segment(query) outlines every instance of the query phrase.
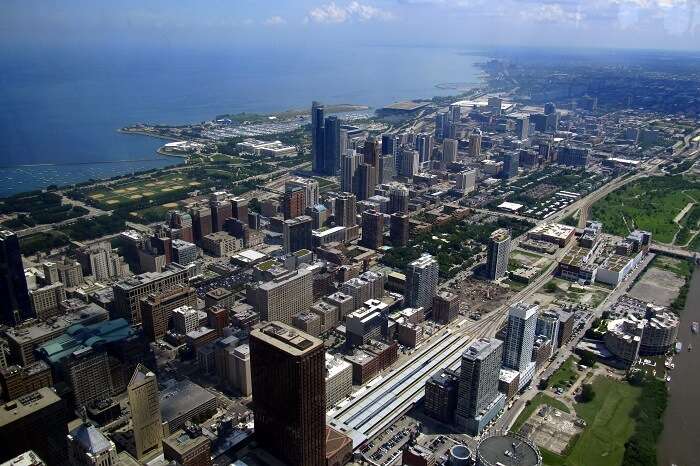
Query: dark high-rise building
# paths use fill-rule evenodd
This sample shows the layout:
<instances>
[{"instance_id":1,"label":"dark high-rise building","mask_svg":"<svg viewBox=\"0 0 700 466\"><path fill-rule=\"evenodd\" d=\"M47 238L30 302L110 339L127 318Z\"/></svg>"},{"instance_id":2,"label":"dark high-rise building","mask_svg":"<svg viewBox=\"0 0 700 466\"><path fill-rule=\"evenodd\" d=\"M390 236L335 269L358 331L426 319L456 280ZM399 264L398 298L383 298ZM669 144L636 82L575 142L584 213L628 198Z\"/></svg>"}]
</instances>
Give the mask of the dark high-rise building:
<instances>
[{"instance_id":1,"label":"dark high-rise building","mask_svg":"<svg viewBox=\"0 0 700 466\"><path fill-rule=\"evenodd\" d=\"M210 201L211 212L212 230L214 232L222 231L225 220L232 217L232 206L229 200L225 199L214 199Z\"/></svg>"},{"instance_id":2,"label":"dark high-rise building","mask_svg":"<svg viewBox=\"0 0 700 466\"><path fill-rule=\"evenodd\" d=\"M391 134L383 134L381 141L381 151L382 155L392 155L396 156L398 151L399 139L397 135Z\"/></svg>"},{"instance_id":3,"label":"dark high-rise building","mask_svg":"<svg viewBox=\"0 0 700 466\"><path fill-rule=\"evenodd\" d=\"M544 113L545 115L549 115L555 113L556 111L556 107L554 103L550 102L544 104Z\"/></svg>"},{"instance_id":4,"label":"dark high-rise building","mask_svg":"<svg viewBox=\"0 0 700 466\"><path fill-rule=\"evenodd\" d=\"M244 198L240 197L234 197L230 199L232 207L232 213L233 217L246 223L248 222L248 200Z\"/></svg>"},{"instance_id":5,"label":"dark high-rise building","mask_svg":"<svg viewBox=\"0 0 700 466\"><path fill-rule=\"evenodd\" d=\"M424 408L425 414L446 424L452 424L454 421L454 416L457 403L457 397L459 381L459 371L455 371L448 369L442 369L429 378L425 386Z\"/></svg>"},{"instance_id":6,"label":"dark high-rise building","mask_svg":"<svg viewBox=\"0 0 700 466\"><path fill-rule=\"evenodd\" d=\"M419 162L422 164L431 160L432 159L433 145L433 136L429 134L419 134L416 139L415 147L419 154Z\"/></svg>"},{"instance_id":7,"label":"dark high-rise building","mask_svg":"<svg viewBox=\"0 0 700 466\"><path fill-rule=\"evenodd\" d=\"M516 177L518 175L519 161L519 152L507 152L504 156L503 174L503 178L508 179Z\"/></svg>"},{"instance_id":8,"label":"dark high-rise building","mask_svg":"<svg viewBox=\"0 0 700 466\"><path fill-rule=\"evenodd\" d=\"M12 326L27 318L33 317L25 275L22 262L19 241L15 233L5 230L0 230L0 297L0 322L5 323Z\"/></svg>"},{"instance_id":9,"label":"dark high-rise building","mask_svg":"<svg viewBox=\"0 0 700 466\"><path fill-rule=\"evenodd\" d=\"M212 231L212 225L211 208L199 206L190 208L189 212L192 219L193 235L194 242L197 244L201 243L203 237L211 233Z\"/></svg>"},{"instance_id":10,"label":"dark high-rise building","mask_svg":"<svg viewBox=\"0 0 700 466\"><path fill-rule=\"evenodd\" d=\"M365 142L363 149L363 162L372 166L378 169L379 158L380 152L379 147L379 143L375 136L369 136Z\"/></svg>"},{"instance_id":11,"label":"dark high-rise building","mask_svg":"<svg viewBox=\"0 0 700 466\"><path fill-rule=\"evenodd\" d=\"M433 307L432 309L433 319L437 322L444 324L448 324L458 317L460 308L460 304L458 295L447 291L440 291L433 299Z\"/></svg>"},{"instance_id":12,"label":"dark high-rise building","mask_svg":"<svg viewBox=\"0 0 700 466\"><path fill-rule=\"evenodd\" d=\"M383 231L384 219L383 214L374 210L367 210L362 213L362 234L361 245L371 249L379 249L383 244Z\"/></svg>"},{"instance_id":13,"label":"dark high-rise building","mask_svg":"<svg viewBox=\"0 0 700 466\"><path fill-rule=\"evenodd\" d=\"M446 136L450 121L448 112L437 112L435 119L435 138L439 140L444 138Z\"/></svg>"},{"instance_id":14,"label":"dark high-rise building","mask_svg":"<svg viewBox=\"0 0 700 466\"><path fill-rule=\"evenodd\" d=\"M324 134L323 174L330 175L336 175L340 166L341 143L340 136L340 120L335 116L330 116L325 119Z\"/></svg>"},{"instance_id":15,"label":"dark high-rise building","mask_svg":"<svg viewBox=\"0 0 700 466\"><path fill-rule=\"evenodd\" d=\"M496 280L506 275L510 251L511 240L510 233L505 229L498 229L491 234L488 246L486 270L487 277L492 280Z\"/></svg>"},{"instance_id":16,"label":"dark high-rise building","mask_svg":"<svg viewBox=\"0 0 700 466\"><path fill-rule=\"evenodd\" d=\"M377 168L372 165L365 163L360 163L357 172L358 183L356 195L358 200L365 200L374 195L374 191L377 183Z\"/></svg>"},{"instance_id":17,"label":"dark high-rise building","mask_svg":"<svg viewBox=\"0 0 700 466\"><path fill-rule=\"evenodd\" d=\"M68 415L64 402L51 388L43 388L27 394L0 407L0 461L5 461L29 450L34 450L50 466L62 466L67 464L66 443Z\"/></svg>"},{"instance_id":18,"label":"dark high-rise building","mask_svg":"<svg viewBox=\"0 0 700 466\"><path fill-rule=\"evenodd\" d=\"M312 122L311 128L312 144L311 150L312 154L312 168L315 173L324 173L324 151L325 147L324 140L324 106L318 102L314 101L312 104L311 114Z\"/></svg>"},{"instance_id":19,"label":"dark high-rise building","mask_svg":"<svg viewBox=\"0 0 700 466\"><path fill-rule=\"evenodd\" d=\"M390 218L390 240L393 246L398 247L403 247L408 246L410 226L410 219L408 215L403 213L393 213Z\"/></svg>"},{"instance_id":20,"label":"dark high-rise building","mask_svg":"<svg viewBox=\"0 0 700 466\"><path fill-rule=\"evenodd\" d=\"M463 352L461 360L460 378L457 402L456 417L457 424L465 428L472 436L480 433L483 428L498 413L505 403L505 396L498 392L501 359L503 351L503 342L496 339L486 339L482 338L474 342Z\"/></svg>"},{"instance_id":21,"label":"dark high-rise building","mask_svg":"<svg viewBox=\"0 0 700 466\"><path fill-rule=\"evenodd\" d=\"M389 206L389 213L408 213L409 200L410 194L408 189L405 185L399 184L391 186L389 194L390 201Z\"/></svg>"},{"instance_id":22,"label":"dark high-rise building","mask_svg":"<svg viewBox=\"0 0 700 466\"><path fill-rule=\"evenodd\" d=\"M334 199L334 216L336 225L340 226L351 227L356 225L356 196L351 193L343 193Z\"/></svg>"},{"instance_id":23,"label":"dark high-rise building","mask_svg":"<svg viewBox=\"0 0 700 466\"><path fill-rule=\"evenodd\" d=\"M313 247L313 239L312 234L313 218L303 215L284 221L283 230L284 252L289 253L295 252L304 249L311 250Z\"/></svg>"},{"instance_id":24,"label":"dark high-rise building","mask_svg":"<svg viewBox=\"0 0 700 466\"><path fill-rule=\"evenodd\" d=\"M529 134L529 121L527 117L517 118L516 122L515 131L519 139L523 140L528 138Z\"/></svg>"},{"instance_id":25,"label":"dark high-rise building","mask_svg":"<svg viewBox=\"0 0 700 466\"><path fill-rule=\"evenodd\" d=\"M282 207L283 213L285 219L291 219L304 214L305 206L305 190L298 186L289 186L285 191L283 199L283 203Z\"/></svg>"},{"instance_id":26,"label":"dark high-rise building","mask_svg":"<svg viewBox=\"0 0 700 466\"><path fill-rule=\"evenodd\" d=\"M326 466L325 428L326 422L325 365L325 352L323 342L290 326L277 322L271 322L251 332L250 341L252 392L254 405L255 434L258 444L291 466Z\"/></svg>"}]
</instances>

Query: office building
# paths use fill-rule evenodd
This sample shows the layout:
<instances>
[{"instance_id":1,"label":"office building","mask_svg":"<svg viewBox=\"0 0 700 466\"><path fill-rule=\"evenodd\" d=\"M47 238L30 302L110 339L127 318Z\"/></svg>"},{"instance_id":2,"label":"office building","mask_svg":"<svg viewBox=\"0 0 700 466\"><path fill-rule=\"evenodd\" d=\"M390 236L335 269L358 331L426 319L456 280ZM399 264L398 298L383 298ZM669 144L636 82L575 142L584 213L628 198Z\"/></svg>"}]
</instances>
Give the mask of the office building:
<instances>
[{"instance_id":1,"label":"office building","mask_svg":"<svg viewBox=\"0 0 700 466\"><path fill-rule=\"evenodd\" d=\"M481 156L482 134L480 130L476 129L469 137L469 153L470 157L476 158L480 158Z\"/></svg>"},{"instance_id":2,"label":"office building","mask_svg":"<svg viewBox=\"0 0 700 466\"><path fill-rule=\"evenodd\" d=\"M0 302L0 322L12 326L24 320L34 316L30 302L28 289L21 257L19 241L15 233L7 230L0 230L0 294L3 298Z\"/></svg>"},{"instance_id":3,"label":"office building","mask_svg":"<svg viewBox=\"0 0 700 466\"><path fill-rule=\"evenodd\" d=\"M47 466L47 463L42 460L33 450L29 450L8 460L8 461L1 463L0 462L0 466Z\"/></svg>"},{"instance_id":4,"label":"office building","mask_svg":"<svg viewBox=\"0 0 700 466\"><path fill-rule=\"evenodd\" d=\"M143 329L145 334L149 340L154 341L164 337L166 333L171 326L172 314L173 310L184 306L197 307L197 294L194 288L183 285L178 285L170 289L164 291L152 293L141 299L141 306Z\"/></svg>"},{"instance_id":5,"label":"office building","mask_svg":"<svg viewBox=\"0 0 700 466\"><path fill-rule=\"evenodd\" d=\"M326 410L330 409L351 394L352 390L352 365L348 362L338 357L327 354L325 356L325 378L326 400Z\"/></svg>"},{"instance_id":6,"label":"office building","mask_svg":"<svg viewBox=\"0 0 700 466\"><path fill-rule=\"evenodd\" d=\"M304 189L304 208L310 207L319 204L319 182L311 178L293 177L285 182L285 191L294 189L298 187Z\"/></svg>"},{"instance_id":7,"label":"office building","mask_svg":"<svg viewBox=\"0 0 700 466\"><path fill-rule=\"evenodd\" d=\"M43 320L53 317L59 314L60 310L59 306L66 298L65 288L61 281L29 292L31 308L36 317Z\"/></svg>"},{"instance_id":8,"label":"office building","mask_svg":"<svg viewBox=\"0 0 700 466\"><path fill-rule=\"evenodd\" d=\"M423 164L432 160L432 156L434 143L433 135L425 133L423 134L419 134L416 139L415 147L419 155L419 162L422 166Z\"/></svg>"},{"instance_id":9,"label":"office building","mask_svg":"<svg viewBox=\"0 0 700 466\"><path fill-rule=\"evenodd\" d=\"M210 391L187 379L179 380L171 379L164 382L164 387L159 396L160 411L164 435L168 436L187 425L187 423L197 419L208 419L214 415L217 409L217 396Z\"/></svg>"},{"instance_id":10,"label":"office building","mask_svg":"<svg viewBox=\"0 0 700 466\"><path fill-rule=\"evenodd\" d=\"M501 360L503 349L503 342L499 340L482 338L474 342L463 352L461 360L460 377L456 413L456 422L460 427L465 428L470 435L478 435L489 422L495 417L505 404L505 396L498 391Z\"/></svg>"},{"instance_id":11,"label":"office building","mask_svg":"<svg viewBox=\"0 0 700 466\"><path fill-rule=\"evenodd\" d=\"M83 271L80 263L66 258L64 261L58 263L56 267L58 272L60 282L67 288L76 288L84 284Z\"/></svg>"},{"instance_id":12,"label":"office building","mask_svg":"<svg viewBox=\"0 0 700 466\"><path fill-rule=\"evenodd\" d=\"M374 195L374 191L377 184L377 168L371 164L365 163L359 163L357 171L357 188L355 193L358 200L365 200Z\"/></svg>"},{"instance_id":13,"label":"office building","mask_svg":"<svg viewBox=\"0 0 700 466\"><path fill-rule=\"evenodd\" d=\"M433 320L442 324L448 324L453 321L459 316L460 306L459 296L448 291L440 291L433 299L433 305L432 310Z\"/></svg>"},{"instance_id":14,"label":"office building","mask_svg":"<svg viewBox=\"0 0 700 466\"><path fill-rule=\"evenodd\" d=\"M42 264L42 268L44 275L44 283L48 285L56 284L56 283L60 282L58 271L58 263L51 261L47 261Z\"/></svg>"},{"instance_id":15,"label":"office building","mask_svg":"<svg viewBox=\"0 0 700 466\"><path fill-rule=\"evenodd\" d=\"M547 337L552 343L549 357L553 355L557 347L557 343L559 340L559 324L560 318L559 313L555 310L546 310L539 313L536 320L536 327L535 331L536 335Z\"/></svg>"},{"instance_id":16,"label":"office building","mask_svg":"<svg viewBox=\"0 0 700 466\"><path fill-rule=\"evenodd\" d=\"M197 259L198 249L195 244L179 239L175 239L171 242L173 254L173 262L177 263L184 266L188 265Z\"/></svg>"},{"instance_id":17,"label":"office building","mask_svg":"<svg viewBox=\"0 0 700 466\"><path fill-rule=\"evenodd\" d=\"M447 165L455 162L457 158L458 148L458 141L455 139L445 138L443 141L443 163Z\"/></svg>"},{"instance_id":18,"label":"office building","mask_svg":"<svg viewBox=\"0 0 700 466\"><path fill-rule=\"evenodd\" d=\"M82 407L97 401L106 399L113 395L113 387L110 372L110 364L107 352L88 346L73 351L64 362L68 382L72 390L75 407Z\"/></svg>"},{"instance_id":19,"label":"office building","mask_svg":"<svg viewBox=\"0 0 700 466\"><path fill-rule=\"evenodd\" d=\"M248 303L252 305L262 320L271 321L280 321L288 325L292 323L292 317L300 312L308 310L313 302L312 272L306 268L295 271L289 272L271 281L249 288L247 292Z\"/></svg>"},{"instance_id":20,"label":"office building","mask_svg":"<svg viewBox=\"0 0 700 466\"><path fill-rule=\"evenodd\" d=\"M396 247L403 247L408 246L410 229L410 218L407 214L395 213L390 216L390 240L392 245Z\"/></svg>"},{"instance_id":21,"label":"office building","mask_svg":"<svg viewBox=\"0 0 700 466\"><path fill-rule=\"evenodd\" d=\"M70 466L117 466L118 462L118 457L115 444L103 434L100 430L93 426L88 424L82 424L70 431L67 437L68 447L68 457Z\"/></svg>"},{"instance_id":22,"label":"office building","mask_svg":"<svg viewBox=\"0 0 700 466\"><path fill-rule=\"evenodd\" d=\"M362 160L362 155L357 154L355 150L350 149L345 151L342 157L341 168L341 190L345 192L356 192L358 183L357 170Z\"/></svg>"},{"instance_id":23,"label":"office building","mask_svg":"<svg viewBox=\"0 0 700 466\"><path fill-rule=\"evenodd\" d=\"M0 462L31 450L35 451L49 466L64 466L67 460L66 449L66 442L68 415L64 402L51 388L42 388L0 406Z\"/></svg>"},{"instance_id":24,"label":"office building","mask_svg":"<svg viewBox=\"0 0 700 466\"><path fill-rule=\"evenodd\" d=\"M476 187L476 170L466 170L461 172L456 175L456 180L455 189L463 194L467 194L474 191Z\"/></svg>"},{"instance_id":25,"label":"office building","mask_svg":"<svg viewBox=\"0 0 700 466\"><path fill-rule=\"evenodd\" d=\"M324 125L323 174L329 175L333 176L337 174L339 167L341 148L340 121L336 116L330 116L325 119Z\"/></svg>"},{"instance_id":26,"label":"office building","mask_svg":"<svg viewBox=\"0 0 700 466\"><path fill-rule=\"evenodd\" d=\"M325 147L324 110L324 106L318 102L314 101L312 104L311 113L311 117L312 121L311 126L311 132L312 142L311 146L312 166L314 173L325 174L325 156L324 158Z\"/></svg>"},{"instance_id":27,"label":"office building","mask_svg":"<svg viewBox=\"0 0 700 466\"><path fill-rule=\"evenodd\" d=\"M519 161L519 153L514 151L508 152L504 155L503 164L503 168L502 175L504 179L508 179L516 177L518 175Z\"/></svg>"},{"instance_id":28,"label":"office building","mask_svg":"<svg viewBox=\"0 0 700 466\"><path fill-rule=\"evenodd\" d=\"M383 134L381 138L381 151L382 155L396 155L398 151L399 141L399 136L392 134Z\"/></svg>"},{"instance_id":29,"label":"office building","mask_svg":"<svg viewBox=\"0 0 700 466\"><path fill-rule=\"evenodd\" d=\"M235 347L229 354L229 358L227 362L229 365L229 382L233 388L237 389L244 397L250 396L252 392L251 370L250 351L249 345L246 344Z\"/></svg>"},{"instance_id":30,"label":"office building","mask_svg":"<svg viewBox=\"0 0 700 466\"><path fill-rule=\"evenodd\" d=\"M283 196L282 211L285 219L291 219L303 215L306 207L306 191L303 187L295 185L287 185Z\"/></svg>"},{"instance_id":31,"label":"office building","mask_svg":"<svg viewBox=\"0 0 700 466\"><path fill-rule=\"evenodd\" d=\"M503 365L507 368L519 371L520 375L520 388L524 387L532 378L534 371L534 364L531 360L536 331L536 326L538 311L538 305L529 305L522 302L514 304L510 307L509 311L506 335L503 353Z\"/></svg>"},{"instance_id":32,"label":"office building","mask_svg":"<svg viewBox=\"0 0 700 466\"><path fill-rule=\"evenodd\" d=\"M194 425L187 425L184 429L178 430L163 440L163 451L164 459L168 461L173 461L179 466L212 466L211 453L211 442L207 436L203 435L201 427Z\"/></svg>"},{"instance_id":33,"label":"office building","mask_svg":"<svg viewBox=\"0 0 700 466\"><path fill-rule=\"evenodd\" d=\"M399 154L399 161L398 166L399 175L406 178L411 178L419 173L420 167L420 157L418 151L405 148L401 148Z\"/></svg>"},{"instance_id":34,"label":"office building","mask_svg":"<svg viewBox=\"0 0 700 466\"><path fill-rule=\"evenodd\" d=\"M161 292L172 288L178 285L186 285L188 280L188 270L178 266L179 267L164 271L160 273L154 272L148 272L125 279L113 285L115 314L125 318L133 325L141 324L141 298L145 297L154 292Z\"/></svg>"},{"instance_id":35,"label":"office building","mask_svg":"<svg viewBox=\"0 0 700 466\"><path fill-rule=\"evenodd\" d=\"M232 206L228 198L228 194L224 192L215 192L210 197L211 220L212 226L212 232L222 231L225 220L233 216Z\"/></svg>"},{"instance_id":36,"label":"office building","mask_svg":"<svg viewBox=\"0 0 700 466\"><path fill-rule=\"evenodd\" d=\"M201 243L203 250L212 255L218 257L227 257L241 250L244 246L243 241L239 238L237 238L224 231L219 231L204 236Z\"/></svg>"},{"instance_id":37,"label":"office building","mask_svg":"<svg viewBox=\"0 0 700 466\"><path fill-rule=\"evenodd\" d=\"M361 245L370 249L378 249L382 247L383 243L383 236L384 218L383 214L374 210L367 210L362 213L362 238L360 243Z\"/></svg>"},{"instance_id":38,"label":"office building","mask_svg":"<svg viewBox=\"0 0 700 466\"><path fill-rule=\"evenodd\" d=\"M515 132L519 140L523 140L528 139L529 135L529 119L526 117L521 117L516 120Z\"/></svg>"},{"instance_id":39,"label":"office building","mask_svg":"<svg viewBox=\"0 0 700 466\"><path fill-rule=\"evenodd\" d=\"M408 189L405 185L396 183L391 185L389 193L389 197L390 201L389 206L389 213L408 213L408 208L410 197L410 193Z\"/></svg>"},{"instance_id":40,"label":"office building","mask_svg":"<svg viewBox=\"0 0 700 466\"><path fill-rule=\"evenodd\" d=\"M440 370L429 378L425 385L424 408L424 413L430 417L446 424L453 424L457 405L457 397L459 388L460 372L445 368Z\"/></svg>"},{"instance_id":41,"label":"office building","mask_svg":"<svg viewBox=\"0 0 700 466\"><path fill-rule=\"evenodd\" d=\"M14 365L0 368L0 387L4 401L10 401L45 387L53 387L53 379L51 369L46 362L41 360L22 366Z\"/></svg>"},{"instance_id":42,"label":"office building","mask_svg":"<svg viewBox=\"0 0 700 466\"><path fill-rule=\"evenodd\" d=\"M102 282L109 282L129 276L129 266L125 262L124 258L117 253L117 250L112 248L110 243L106 242L102 242L95 245L88 246L78 249L76 253L77 258L81 265L84 275L92 275L95 280Z\"/></svg>"},{"instance_id":43,"label":"office building","mask_svg":"<svg viewBox=\"0 0 700 466\"><path fill-rule=\"evenodd\" d=\"M248 221L248 212L249 214L248 205L248 200L242 197L231 197L230 200L232 206L232 210L233 218L237 219L245 223L249 222Z\"/></svg>"},{"instance_id":44,"label":"office building","mask_svg":"<svg viewBox=\"0 0 700 466\"><path fill-rule=\"evenodd\" d=\"M160 450L163 437L163 427L161 421L161 417L158 385L155 374L139 363L127 387L127 391L130 408L133 429L135 456L137 460L141 460L153 452Z\"/></svg>"},{"instance_id":45,"label":"office building","mask_svg":"<svg viewBox=\"0 0 700 466\"><path fill-rule=\"evenodd\" d=\"M188 213L176 210L168 213L168 225L172 231L176 230L177 232L172 236L174 237L190 243L194 242L193 225L193 221L191 215Z\"/></svg>"},{"instance_id":46,"label":"office building","mask_svg":"<svg viewBox=\"0 0 700 466\"><path fill-rule=\"evenodd\" d=\"M281 323L271 322L253 331L250 337L252 385L255 406L254 418L257 443L290 466L325 466L326 456L325 440L326 410L325 377L325 352L323 342Z\"/></svg>"},{"instance_id":47,"label":"office building","mask_svg":"<svg viewBox=\"0 0 700 466\"><path fill-rule=\"evenodd\" d=\"M185 305L174 309L173 308L172 315L173 328L178 334L185 335L200 328L200 320L199 313L195 307Z\"/></svg>"},{"instance_id":48,"label":"office building","mask_svg":"<svg viewBox=\"0 0 700 466\"><path fill-rule=\"evenodd\" d=\"M210 207L194 205L190 208L189 212L192 219L193 229L193 241L197 244L201 244L202 239L213 231L212 226L212 212Z\"/></svg>"},{"instance_id":49,"label":"office building","mask_svg":"<svg viewBox=\"0 0 700 466\"><path fill-rule=\"evenodd\" d=\"M347 227L352 227L357 224L356 217L357 217L356 204L356 197L354 194L345 192L337 196L334 201L334 217L336 225Z\"/></svg>"},{"instance_id":50,"label":"office building","mask_svg":"<svg viewBox=\"0 0 700 466\"><path fill-rule=\"evenodd\" d=\"M439 273L439 267L436 259L429 254L423 254L420 258L410 263L407 268L406 279L405 305L411 307L423 307L426 311L432 307L432 300L436 293Z\"/></svg>"},{"instance_id":51,"label":"office building","mask_svg":"<svg viewBox=\"0 0 700 466\"><path fill-rule=\"evenodd\" d=\"M505 229L498 229L491 234L488 246L486 270L487 278L494 280L499 279L506 276L511 245L511 239L509 231Z\"/></svg>"},{"instance_id":52,"label":"office building","mask_svg":"<svg viewBox=\"0 0 700 466\"><path fill-rule=\"evenodd\" d=\"M302 215L284 221L283 226L283 245L285 253L293 253L302 250L313 250L313 230L312 225L313 221L310 216Z\"/></svg>"}]
</instances>

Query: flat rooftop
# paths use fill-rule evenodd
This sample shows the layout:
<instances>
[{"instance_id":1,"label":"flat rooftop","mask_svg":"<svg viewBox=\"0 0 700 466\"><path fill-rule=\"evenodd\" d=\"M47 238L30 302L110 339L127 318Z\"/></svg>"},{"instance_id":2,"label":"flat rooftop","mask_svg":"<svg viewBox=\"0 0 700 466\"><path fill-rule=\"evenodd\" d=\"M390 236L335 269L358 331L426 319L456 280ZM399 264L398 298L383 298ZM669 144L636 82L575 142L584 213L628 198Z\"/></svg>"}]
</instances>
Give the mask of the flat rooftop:
<instances>
[{"instance_id":1,"label":"flat rooftop","mask_svg":"<svg viewBox=\"0 0 700 466\"><path fill-rule=\"evenodd\" d=\"M198 407L209 403L216 398L214 394L189 380L182 380L173 384L160 392L160 409L163 422L169 422L190 411Z\"/></svg>"},{"instance_id":2,"label":"flat rooftop","mask_svg":"<svg viewBox=\"0 0 700 466\"><path fill-rule=\"evenodd\" d=\"M292 327L279 322L272 322L252 331L250 335L270 345L278 348L288 353L296 356L300 356L318 348L319 346L323 346L323 341L319 339L304 333Z\"/></svg>"},{"instance_id":3,"label":"flat rooftop","mask_svg":"<svg viewBox=\"0 0 700 466\"><path fill-rule=\"evenodd\" d=\"M485 466L537 466L541 464L541 457L538 450L531 444L518 437L509 434L507 435L499 435L488 437L481 441L477 447L477 456Z\"/></svg>"}]
</instances>

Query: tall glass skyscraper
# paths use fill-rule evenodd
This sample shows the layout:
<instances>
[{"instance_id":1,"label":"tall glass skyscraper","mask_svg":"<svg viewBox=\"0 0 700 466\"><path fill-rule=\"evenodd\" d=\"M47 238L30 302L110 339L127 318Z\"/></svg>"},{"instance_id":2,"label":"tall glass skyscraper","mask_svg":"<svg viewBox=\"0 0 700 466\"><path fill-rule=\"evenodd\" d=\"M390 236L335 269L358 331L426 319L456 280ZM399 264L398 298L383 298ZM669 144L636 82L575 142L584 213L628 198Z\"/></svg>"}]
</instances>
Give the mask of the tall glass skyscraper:
<instances>
[{"instance_id":1,"label":"tall glass skyscraper","mask_svg":"<svg viewBox=\"0 0 700 466\"><path fill-rule=\"evenodd\" d=\"M19 241L15 233L5 230L0 230L0 297L0 322L10 325L15 325L25 319L33 317L21 256Z\"/></svg>"}]
</instances>

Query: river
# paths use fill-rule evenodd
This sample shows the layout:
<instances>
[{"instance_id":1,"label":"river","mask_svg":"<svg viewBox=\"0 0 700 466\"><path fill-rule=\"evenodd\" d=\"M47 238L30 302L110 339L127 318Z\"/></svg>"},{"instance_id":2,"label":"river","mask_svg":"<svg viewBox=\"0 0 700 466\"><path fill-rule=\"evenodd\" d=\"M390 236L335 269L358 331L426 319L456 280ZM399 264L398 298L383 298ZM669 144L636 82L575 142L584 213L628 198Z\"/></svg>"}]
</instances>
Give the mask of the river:
<instances>
[{"instance_id":1,"label":"river","mask_svg":"<svg viewBox=\"0 0 700 466\"><path fill-rule=\"evenodd\" d=\"M670 391L669 401L664 418L664 428L658 447L658 465L663 466L669 466L673 464L680 466L700 465L700 455L698 451L698 441L700 434L700 336L692 333L690 326L692 321L700 321L700 271L696 270L691 281L691 285L685 309L681 316L681 325L677 339L683 343L683 351L674 357L675 368L671 373L672 380L669 387ZM692 352L687 351L687 347L691 342L694 348Z\"/></svg>"}]
</instances>

